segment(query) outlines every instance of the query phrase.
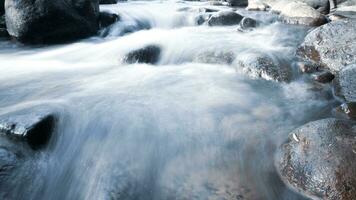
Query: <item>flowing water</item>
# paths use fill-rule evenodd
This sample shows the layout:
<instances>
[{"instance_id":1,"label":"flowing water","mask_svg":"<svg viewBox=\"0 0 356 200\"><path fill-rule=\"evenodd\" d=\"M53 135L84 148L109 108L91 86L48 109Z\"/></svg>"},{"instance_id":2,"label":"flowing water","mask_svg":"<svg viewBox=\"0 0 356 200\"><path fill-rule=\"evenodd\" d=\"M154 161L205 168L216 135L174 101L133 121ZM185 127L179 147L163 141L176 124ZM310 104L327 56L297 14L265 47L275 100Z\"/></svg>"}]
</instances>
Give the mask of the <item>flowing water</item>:
<instances>
[{"instance_id":1,"label":"flowing water","mask_svg":"<svg viewBox=\"0 0 356 200\"><path fill-rule=\"evenodd\" d=\"M305 199L285 187L274 168L274 158L276 150L294 128L312 120L327 116L334 101L327 86L318 89L304 76L295 71L292 81L285 83L251 78L240 72L237 65L221 58L227 53L236 56L244 53L255 52L267 54L280 61L286 62L293 68L295 49L307 32L307 28L284 25L274 21L273 15L261 13L248 13L242 9L237 11L264 21L265 25L246 33L237 32L236 26L212 27L197 24L198 8L231 9L227 7L214 7L202 2L130 1L113 5L105 5L100 9L121 15L121 20L107 29L101 31L100 36L69 44L46 47L27 47L3 41L0 45L0 114L27 108L45 107L53 110L60 115L55 135L45 149L28 153L14 179L0 188L2 197L6 199L42 199L46 200L79 199L153 199L157 200L174 199L272 199ZM163 52L157 65L139 64L123 64L122 59L129 52L149 44L159 45Z\"/></svg>"}]
</instances>

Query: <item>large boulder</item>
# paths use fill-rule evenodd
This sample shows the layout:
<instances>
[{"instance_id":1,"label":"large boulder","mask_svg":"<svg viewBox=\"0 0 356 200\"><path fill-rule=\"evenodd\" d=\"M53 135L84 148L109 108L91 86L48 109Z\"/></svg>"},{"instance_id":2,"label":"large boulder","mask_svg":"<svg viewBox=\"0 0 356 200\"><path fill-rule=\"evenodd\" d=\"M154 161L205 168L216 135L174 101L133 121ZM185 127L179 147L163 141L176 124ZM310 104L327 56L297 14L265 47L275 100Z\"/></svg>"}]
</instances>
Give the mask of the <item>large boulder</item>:
<instances>
[{"instance_id":1,"label":"large boulder","mask_svg":"<svg viewBox=\"0 0 356 200\"><path fill-rule=\"evenodd\" d=\"M329 11L329 0L249 0L248 3L248 8L246 9L255 10L264 10L269 7L279 6L283 5L285 6L290 3L294 2L295 3L304 3L320 12L320 13L327 14Z\"/></svg>"},{"instance_id":2,"label":"large boulder","mask_svg":"<svg viewBox=\"0 0 356 200\"><path fill-rule=\"evenodd\" d=\"M336 94L344 99L348 102L356 102L356 64L355 64L344 67L340 72L339 72L335 81L336 93Z\"/></svg>"},{"instance_id":3,"label":"large boulder","mask_svg":"<svg viewBox=\"0 0 356 200\"><path fill-rule=\"evenodd\" d=\"M278 157L277 167L283 180L290 186L296 190L314 199L330 199L351 200L356 197L356 134L355 123L345 120L330 118L309 123L299 128L291 133L288 141L282 146L281 151Z\"/></svg>"},{"instance_id":4,"label":"large boulder","mask_svg":"<svg viewBox=\"0 0 356 200\"><path fill-rule=\"evenodd\" d=\"M297 54L303 58L307 60L315 62L320 64L326 67L335 73L341 70L345 66L356 62L356 43L353 41L356 41L356 20L352 19L345 19L331 22L327 24L317 28L311 32L306 36L304 41L298 49Z\"/></svg>"},{"instance_id":5,"label":"large boulder","mask_svg":"<svg viewBox=\"0 0 356 200\"><path fill-rule=\"evenodd\" d=\"M7 28L10 35L25 43L51 43L66 42L72 40L86 37L94 34L98 31L99 0L63 0L59 1L47 0L38 0L34 1L28 0L5 0L5 11Z\"/></svg>"},{"instance_id":6,"label":"large boulder","mask_svg":"<svg viewBox=\"0 0 356 200\"><path fill-rule=\"evenodd\" d=\"M240 23L240 22L243 18L244 17L235 12L231 11L221 11L219 12L214 14L209 18L208 23L209 26L225 26L236 25Z\"/></svg>"},{"instance_id":7,"label":"large boulder","mask_svg":"<svg viewBox=\"0 0 356 200\"><path fill-rule=\"evenodd\" d=\"M5 12L4 6L5 2L5 0L0 0L0 16L4 14Z\"/></svg>"},{"instance_id":8,"label":"large boulder","mask_svg":"<svg viewBox=\"0 0 356 200\"><path fill-rule=\"evenodd\" d=\"M324 24L327 23L327 18L317 10L312 7L306 3L298 1L292 1L288 2L284 1L280 1L282 2L275 3L272 8L273 11L279 13L282 21L286 23L293 24L298 24L310 26L319 26Z\"/></svg>"},{"instance_id":9,"label":"large boulder","mask_svg":"<svg viewBox=\"0 0 356 200\"><path fill-rule=\"evenodd\" d=\"M284 62L265 54L259 53L246 53L238 55L233 64L236 68L238 72L240 72L252 78L262 78L267 80L282 81L289 81L292 76L292 71L290 67Z\"/></svg>"}]
</instances>

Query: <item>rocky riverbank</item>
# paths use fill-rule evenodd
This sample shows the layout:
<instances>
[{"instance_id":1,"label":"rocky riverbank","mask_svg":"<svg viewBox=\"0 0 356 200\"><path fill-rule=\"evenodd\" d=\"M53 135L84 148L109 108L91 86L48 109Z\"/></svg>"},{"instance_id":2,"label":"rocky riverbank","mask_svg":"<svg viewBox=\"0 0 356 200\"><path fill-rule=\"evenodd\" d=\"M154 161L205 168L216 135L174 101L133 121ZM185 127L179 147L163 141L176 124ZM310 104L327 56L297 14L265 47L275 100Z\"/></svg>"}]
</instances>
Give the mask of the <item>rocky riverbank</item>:
<instances>
[{"instance_id":1,"label":"rocky riverbank","mask_svg":"<svg viewBox=\"0 0 356 200\"><path fill-rule=\"evenodd\" d=\"M338 103L330 115L334 117L310 122L290 133L289 139L280 147L276 159L276 167L283 182L302 195L314 199L350 200L356 198L356 121L356 0L228 0L226 1L210 1L214 8L202 7L198 8L186 7L178 12L195 13L193 23L197 26L218 27L231 26L236 27L236 32L247 34L258 28L277 22L310 29L295 53L296 63L289 63L276 55L263 53L245 52L238 55L233 51L213 52L205 52L193 57L194 61L212 64L225 64L235 66L239 72L253 79L264 79L283 84L295 79L294 70L298 71L298 76L306 76L317 89L329 84L333 91L333 97ZM43 46L67 43L94 36L101 37L106 36L111 25L121 20L119 13L112 13L101 10L99 5L119 3L115 0L35 1L31 2L16 0L0 0L0 39L29 46L38 45ZM0 184L3 188L16 186L12 181L17 170L31 165L27 158L44 149L54 135L60 117L57 111L39 107L34 107L0 115L1 146L9 147L0 149ZM157 65L165 52L160 45L152 43L127 53L120 62L128 64L143 63ZM141 22L122 29L118 35L125 35L139 30L152 28L150 24ZM262 19L256 19L250 16L252 12L274 17ZM245 197L251 199L258 198L250 194Z\"/></svg>"}]
</instances>

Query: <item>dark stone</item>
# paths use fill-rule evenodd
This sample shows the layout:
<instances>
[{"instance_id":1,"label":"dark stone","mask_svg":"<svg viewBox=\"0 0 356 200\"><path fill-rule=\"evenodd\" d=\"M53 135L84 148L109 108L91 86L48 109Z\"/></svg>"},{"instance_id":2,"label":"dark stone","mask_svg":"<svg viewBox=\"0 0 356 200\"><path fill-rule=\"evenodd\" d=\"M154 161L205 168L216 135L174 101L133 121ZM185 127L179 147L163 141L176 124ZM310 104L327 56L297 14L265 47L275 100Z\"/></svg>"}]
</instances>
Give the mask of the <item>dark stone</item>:
<instances>
[{"instance_id":1,"label":"dark stone","mask_svg":"<svg viewBox=\"0 0 356 200\"><path fill-rule=\"evenodd\" d=\"M46 145L50 139L54 131L56 124L56 116L53 112L46 109L27 109L23 110L10 113L0 116L0 133L4 134L11 138L22 140L26 141L32 149L38 149Z\"/></svg>"},{"instance_id":2,"label":"dark stone","mask_svg":"<svg viewBox=\"0 0 356 200\"><path fill-rule=\"evenodd\" d=\"M228 3L230 3L228 4L232 6L245 7L248 5L248 0L227 0Z\"/></svg>"},{"instance_id":3,"label":"dark stone","mask_svg":"<svg viewBox=\"0 0 356 200\"><path fill-rule=\"evenodd\" d=\"M66 42L90 36L96 33L98 29L99 3L99 0L64 0L60 1L46 0L38 0L34 1L24 0L6 0L5 14L7 27L9 34L18 40L25 43L57 43Z\"/></svg>"},{"instance_id":4,"label":"dark stone","mask_svg":"<svg viewBox=\"0 0 356 200\"><path fill-rule=\"evenodd\" d=\"M5 4L5 0L0 0L0 16L4 14L5 12L4 6Z\"/></svg>"},{"instance_id":5,"label":"dark stone","mask_svg":"<svg viewBox=\"0 0 356 200\"><path fill-rule=\"evenodd\" d=\"M154 45L151 45L147 46L137 50L135 50L127 54L124 59L124 62L131 64L136 63L141 63L156 64L159 60L161 52L161 48L158 46Z\"/></svg>"},{"instance_id":6,"label":"dark stone","mask_svg":"<svg viewBox=\"0 0 356 200\"><path fill-rule=\"evenodd\" d=\"M238 30L241 31L248 31L252 30L252 29L257 27L259 24L260 23L253 19L252 18L244 17L239 24Z\"/></svg>"},{"instance_id":7,"label":"dark stone","mask_svg":"<svg viewBox=\"0 0 356 200\"><path fill-rule=\"evenodd\" d=\"M99 19L99 26L100 28L104 28L109 26L120 20L120 16L116 14L112 13L102 12L100 12Z\"/></svg>"},{"instance_id":8,"label":"dark stone","mask_svg":"<svg viewBox=\"0 0 356 200\"><path fill-rule=\"evenodd\" d=\"M355 123L347 120L341 120L330 118L309 123L297 129L290 134L289 139L281 148L277 165L279 171L282 178L287 184L305 195L315 199L336 199L351 200L356 197L356 134Z\"/></svg>"},{"instance_id":9,"label":"dark stone","mask_svg":"<svg viewBox=\"0 0 356 200\"><path fill-rule=\"evenodd\" d=\"M318 74L314 75L314 80L320 83L329 83L335 78L335 74L334 76L331 72L327 71L326 72L322 72Z\"/></svg>"},{"instance_id":10,"label":"dark stone","mask_svg":"<svg viewBox=\"0 0 356 200\"><path fill-rule=\"evenodd\" d=\"M6 27L5 16L3 15L4 16L0 16L0 38L5 38L9 37Z\"/></svg>"},{"instance_id":11,"label":"dark stone","mask_svg":"<svg viewBox=\"0 0 356 200\"><path fill-rule=\"evenodd\" d=\"M100 0L100 4L114 4L118 3L118 0Z\"/></svg>"},{"instance_id":12,"label":"dark stone","mask_svg":"<svg viewBox=\"0 0 356 200\"><path fill-rule=\"evenodd\" d=\"M356 41L356 20L350 19L344 19L342 20L333 21L327 24L317 28L312 31L306 36L304 41L302 45L298 48L297 54L304 59L315 62L330 69L334 73L340 71L344 67L348 65L356 62L356 43L352 41Z\"/></svg>"},{"instance_id":13,"label":"dark stone","mask_svg":"<svg viewBox=\"0 0 356 200\"><path fill-rule=\"evenodd\" d=\"M235 25L239 24L243 17L239 14L235 12L231 11L221 11L217 13L213 15L212 15L208 21L208 25L211 26L226 26Z\"/></svg>"},{"instance_id":14,"label":"dark stone","mask_svg":"<svg viewBox=\"0 0 356 200\"><path fill-rule=\"evenodd\" d=\"M218 12L218 10L209 8L199 8L199 12L206 13Z\"/></svg>"}]
</instances>

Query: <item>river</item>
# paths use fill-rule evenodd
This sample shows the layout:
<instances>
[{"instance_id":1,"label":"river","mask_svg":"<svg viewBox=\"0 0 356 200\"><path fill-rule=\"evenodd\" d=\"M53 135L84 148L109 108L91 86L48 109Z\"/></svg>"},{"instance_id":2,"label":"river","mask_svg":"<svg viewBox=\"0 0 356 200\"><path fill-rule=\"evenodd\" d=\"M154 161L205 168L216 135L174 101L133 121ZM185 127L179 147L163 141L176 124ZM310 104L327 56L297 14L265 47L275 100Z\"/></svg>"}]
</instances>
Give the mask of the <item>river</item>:
<instances>
[{"instance_id":1,"label":"river","mask_svg":"<svg viewBox=\"0 0 356 200\"><path fill-rule=\"evenodd\" d=\"M293 64L296 60L294 52L307 32L308 28L281 24L274 21L274 15L237 10L245 15L251 15L267 24L249 32L238 32L235 26L210 27L206 25L197 26L195 19L199 14L193 10L202 7L217 9L230 9L229 7L213 6L205 2L147 1L130 1L111 5L102 5L101 10L120 14L121 20L103 31L101 35L73 43L46 47L30 47L4 41L0 42L0 114L20 109L40 106L54 109L60 115L55 135L44 150L37 151L27 159L17 177L7 186L1 187L1 194L7 193L11 199L61 200L66 199L114 200L129 199L181 200L230 199L293 200L305 198L288 189L279 178L274 166L275 151L287 137L290 131L307 122L328 116L334 102L329 85L318 89L306 76L299 73ZM220 57L230 52L236 55L254 52L267 54L294 67L292 80L286 83L252 78L241 72L236 64L226 62ZM152 44L159 45L163 51L157 65L141 64L123 64L123 58L128 52Z\"/></svg>"}]
</instances>

